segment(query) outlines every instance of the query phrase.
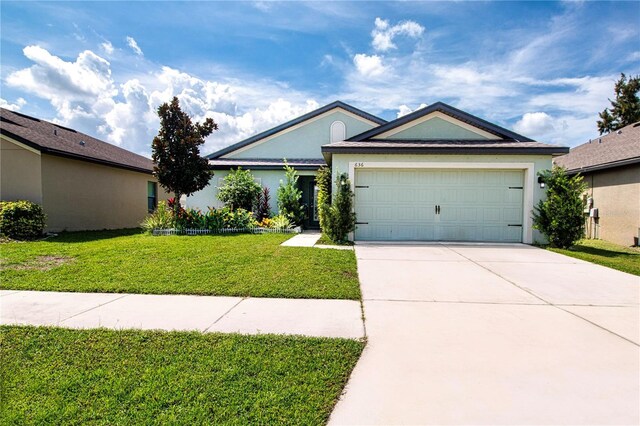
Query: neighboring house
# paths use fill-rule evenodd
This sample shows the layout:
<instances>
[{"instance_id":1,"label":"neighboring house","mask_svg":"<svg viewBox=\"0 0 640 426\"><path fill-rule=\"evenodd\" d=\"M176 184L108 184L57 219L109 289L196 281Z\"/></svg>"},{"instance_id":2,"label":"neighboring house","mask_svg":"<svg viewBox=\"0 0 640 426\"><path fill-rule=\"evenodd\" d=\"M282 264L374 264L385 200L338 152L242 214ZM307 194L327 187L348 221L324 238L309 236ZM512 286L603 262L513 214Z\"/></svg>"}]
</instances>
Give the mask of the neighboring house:
<instances>
[{"instance_id":1,"label":"neighboring house","mask_svg":"<svg viewBox=\"0 0 640 426\"><path fill-rule=\"evenodd\" d=\"M251 170L262 185L270 188L274 211L277 190L280 180L284 179L282 158L286 158L302 175L300 185L309 216L308 227L318 226L313 178L321 165L330 165L334 177L343 172L349 173L355 193L355 208L358 224L353 236L355 240L391 240L520 242L529 243L542 239L532 228L531 212L535 203L544 196L544 191L537 182L537 172L551 168L553 156L566 153L570 149L537 142L440 102L436 103L390 122L385 121L341 102L336 102L210 155L210 163L215 172L211 185L187 199L187 205L193 207L219 206L217 190L228 170L240 166Z\"/></svg>"},{"instance_id":2,"label":"neighboring house","mask_svg":"<svg viewBox=\"0 0 640 426\"><path fill-rule=\"evenodd\" d=\"M580 172L589 186L588 195L591 199L591 209L587 223L587 237L605 240L625 246L637 244L637 239L640 235L640 122L626 126L619 130L589 141L572 149L569 154L556 158L554 163L567 169L569 174L574 175Z\"/></svg>"},{"instance_id":3,"label":"neighboring house","mask_svg":"<svg viewBox=\"0 0 640 426\"><path fill-rule=\"evenodd\" d=\"M0 199L7 201L25 199L42 205L47 217L47 231L112 229L137 227L148 212L155 207L159 199L167 199L166 195L152 175L153 164L151 160L74 130L6 109L1 109L0 120Z\"/></svg>"}]
</instances>

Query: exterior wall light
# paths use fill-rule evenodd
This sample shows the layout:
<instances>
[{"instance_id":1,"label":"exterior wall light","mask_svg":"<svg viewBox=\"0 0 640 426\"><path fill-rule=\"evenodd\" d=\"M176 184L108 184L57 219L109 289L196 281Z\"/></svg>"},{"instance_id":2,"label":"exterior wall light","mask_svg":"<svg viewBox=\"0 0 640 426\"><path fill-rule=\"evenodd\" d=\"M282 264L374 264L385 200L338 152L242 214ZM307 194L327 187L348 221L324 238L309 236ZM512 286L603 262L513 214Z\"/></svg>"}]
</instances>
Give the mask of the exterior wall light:
<instances>
[{"instance_id":1,"label":"exterior wall light","mask_svg":"<svg viewBox=\"0 0 640 426\"><path fill-rule=\"evenodd\" d=\"M545 184L544 180L542 176L539 176L537 180L540 186L540 188L545 188Z\"/></svg>"}]
</instances>

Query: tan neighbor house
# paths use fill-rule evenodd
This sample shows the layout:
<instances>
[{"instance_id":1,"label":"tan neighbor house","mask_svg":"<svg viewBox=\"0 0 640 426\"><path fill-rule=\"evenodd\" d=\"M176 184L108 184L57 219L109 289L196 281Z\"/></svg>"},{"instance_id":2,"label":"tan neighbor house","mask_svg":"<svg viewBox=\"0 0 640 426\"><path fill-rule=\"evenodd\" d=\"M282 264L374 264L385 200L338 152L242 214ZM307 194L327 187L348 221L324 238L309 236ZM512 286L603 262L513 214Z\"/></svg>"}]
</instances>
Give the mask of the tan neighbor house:
<instances>
[{"instance_id":1,"label":"tan neighbor house","mask_svg":"<svg viewBox=\"0 0 640 426\"><path fill-rule=\"evenodd\" d=\"M153 164L152 160L74 130L6 109L0 109L0 199L7 201L25 199L42 205L47 217L47 231L112 229L137 227L148 212L155 207L159 199L167 199L166 195L152 175Z\"/></svg>"},{"instance_id":2,"label":"tan neighbor house","mask_svg":"<svg viewBox=\"0 0 640 426\"><path fill-rule=\"evenodd\" d=\"M640 121L571 149L569 154L556 158L553 163L565 167L570 174L582 174L589 187L588 194L592 202L590 216L587 221L587 237L600 239L626 246L633 245L640 232Z\"/></svg>"}]
</instances>

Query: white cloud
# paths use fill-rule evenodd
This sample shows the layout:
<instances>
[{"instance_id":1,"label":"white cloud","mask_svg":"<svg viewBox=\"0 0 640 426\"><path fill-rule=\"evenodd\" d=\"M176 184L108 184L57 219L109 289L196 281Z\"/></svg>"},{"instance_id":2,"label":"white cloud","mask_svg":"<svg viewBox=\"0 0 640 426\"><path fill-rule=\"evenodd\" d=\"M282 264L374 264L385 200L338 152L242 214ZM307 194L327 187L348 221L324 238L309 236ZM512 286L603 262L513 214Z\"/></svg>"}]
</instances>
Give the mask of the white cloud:
<instances>
[{"instance_id":1,"label":"white cloud","mask_svg":"<svg viewBox=\"0 0 640 426\"><path fill-rule=\"evenodd\" d=\"M630 61L636 61L640 60L640 51L634 51L628 56L627 60Z\"/></svg>"},{"instance_id":2,"label":"white cloud","mask_svg":"<svg viewBox=\"0 0 640 426\"><path fill-rule=\"evenodd\" d=\"M555 129L554 124L554 120L551 116L544 112L535 112L531 113L525 113L519 121L513 125L515 131L524 135L545 135L554 131Z\"/></svg>"},{"instance_id":3,"label":"white cloud","mask_svg":"<svg viewBox=\"0 0 640 426\"><path fill-rule=\"evenodd\" d=\"M368 55L359 53L354 56L353 60L357 70L361 75L369 77L376 77L380 76L384 74L386 70L385 66L382 63L382 58L377 55Z\"/></svg>"},{"instance_id":4,"label":"white cloud","mask_svg":"<svg viewBox=\"0 0 640 426\"><path fill-rule=\"evenodd\" d=\"M0 107L10 110L15 111L19 111L23 106L27 104L27 101L21 97L20 97L14 102L16 103L12 103L2 98L0 98Z\"/></svg>"},{"instance_id":5,"label":"white cloud","mask_svg":"<svg viewBox=\"0 0 640 426\"><path fill-rule=\"evenodd\" d=\"M136 41L133 37L127 36L126 38L128 46L139 56L143 56L143 53Z\"/></svg>"},{"instance_id":6,"label":"white cloud","mask_svg":"<svg viewBox=\"0 0 640 426\"><path fill-rule=\"evenodd\" d=\"M75 62L67 62L56 56L51 55L48 51L38 46L28 46L23 49L24 55L35 63L32 67L10 73L6 79L8 85L22 89L58 104L67 101L78 102L92 100L96 98L113 96L117 93L111 75L110 63L91 51L87 50L79 54Z\"/></svg>"},{"instance_id":7,"label":"white cloud","mask_svg":"<svg viewBox=\"0 0 640 426\"><path fill-rule=\"evenodd\" d=\"M114 51L114 48L111 42L110 41L106 41L100 44L100 45L107 55L111 55Z\"/></svg>"},{"instance_id":8,"label":"white cloud","mask_svg":"<svg viewBox=\"0 0 640 426\"><path fill-rule=\"evenodd\" d=\"M266 81L247 81L219 82L202 79L169 67L161 67L158 71L143 74L140 78L132 78L121 84L116 84L112 78L109 62L90 51L82 52L74 62L67 62L35 45L24 50L25 56L37 63L31 67L14 72L7 77L8 84L49 101L56 111L54 121L97 137L140 154L149 155L151 141L158 131L159 121L156 112L158 106L176 96L180 99L181 107L198 122L211 116L220 128L208 138L202 150L202 154L207 154L319 107L319 103L304 94L277 83ZM24 100L11 104L3 100L0 104L19 107Z\"/></svg>"},{"instance_id":9,"label":"white cloud","mask_svg":"<svg viewBox=\"0 0 640 426\"><path fill-rule=\"evenodd\" d=\"M376 51L385 51L397 48L393 41L395 37L402 35L412 38L418 38L424 33L425 28L419 24L413 21L404 21L392 26L390 26L388 21L377 17L374 23L374 29L371 34L372 38L372 45Z\"/></svg>"},{"instance_id":10,"label":"white cloud","mask_svg":"<svg viewBox=\"0 0 640 426\"><path fill-rule=\"evenodd\" d=\"M418 108L412 109L408 106L404 104L398 107L398 111L396 115L396 119L409 114L420 109L427 107L427 104L423 103L416 107Z\"/></svg>"},{"instance_id":11,"label":"white cloud","mask_svg":"<svg viewBox=\"0 0 640 426\"><path fill-rule=\"evenodd\" d=\"M261 11L266 12L270 11L272 9L272 5L270 2L266 1L255 1L252 3L255 8Z\"/></svg>"}]
</instances>

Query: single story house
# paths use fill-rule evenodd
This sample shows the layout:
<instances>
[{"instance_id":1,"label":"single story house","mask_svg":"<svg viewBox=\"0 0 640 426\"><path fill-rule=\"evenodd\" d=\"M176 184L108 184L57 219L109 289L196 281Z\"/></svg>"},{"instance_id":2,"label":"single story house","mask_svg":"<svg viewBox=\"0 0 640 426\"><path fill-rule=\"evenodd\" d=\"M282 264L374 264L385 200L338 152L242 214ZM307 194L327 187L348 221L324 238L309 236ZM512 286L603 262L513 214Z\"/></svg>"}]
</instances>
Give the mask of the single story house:
<instances>
[{"instance_id":1,"label":"single story house","mask_svg":"<svg viewBox=\"0 0 640 426\"><path fill-rule=\"evenodd\" d=\"M307 227L317 226L316 194L314 178L319 166L330 165L334 178L340 173L348 172L355 194L355 211L357 218L357 228L353 236L355 240L390 240L520 242L529 243L542 239L532 227L531 211L534 205L546 194L537 181L537 173L552 167L552 156L568 153L569 149L535 141L443 103L439 102L389 122L341 102L337 101L281 125L223 149L208 156L214 175L211 185L186 199L187 206L203 208L222 205L217 198L217 189L230 169L239 167L250 169L262 185L270 189L274 211L277 189L283 177L283 157L301 173L300 184L308 214Z\"/></svg>"},{"instance_id":2,"label":"single story house","mask_svg":"<svg viewBox=\"0 0 640 426\"><path fill-rule=\"evenodd\" d=\"M6 201L25 199L40 204L47 215L47 231L64 231L112 229L138 227L147 213L155 208L159 199L168 198L152 174L153 162L149 159L74 130L30 116L2 108L0 112L0 199Z\"/></svg>"},{"instance_id":3,"label":"single story house","mask_svg":"<svg viewBox=\"0 0 640 426\"><path fill-rule=\"evenodd\" d=\"M569 174L574 175L580 172L588 185L588 209L585 213L587 220L586 237L601 239L625 246L637 244L637 239L640 235L640 122L637 122L573 148L569 154L555 158L554 163L567 169Z\"/></svg>"}]
</instances>

